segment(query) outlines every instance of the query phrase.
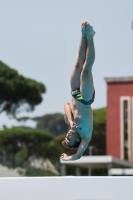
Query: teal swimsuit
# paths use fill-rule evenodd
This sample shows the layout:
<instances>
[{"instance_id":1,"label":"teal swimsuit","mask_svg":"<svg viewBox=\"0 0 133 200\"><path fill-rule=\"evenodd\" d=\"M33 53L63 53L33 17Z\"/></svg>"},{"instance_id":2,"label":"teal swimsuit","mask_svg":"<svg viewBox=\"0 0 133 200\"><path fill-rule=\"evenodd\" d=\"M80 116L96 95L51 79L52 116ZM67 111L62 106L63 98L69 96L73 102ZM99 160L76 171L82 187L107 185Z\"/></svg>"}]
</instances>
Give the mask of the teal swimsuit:
<instances>
[{"instance_id":1,"label":"teal swimsuit","mask_svg":"<svg viewBox=\"0 0 133 200\"><path fill-rule=\"evenodd\" d=\"M76 90L72 91L71 93L74 98L78 101L85 105L90 105L94 102L95 96L95 90L92 96L92 99L88 101L86 101L83 99L79 89Z\"/></svg>"}]
</instances>

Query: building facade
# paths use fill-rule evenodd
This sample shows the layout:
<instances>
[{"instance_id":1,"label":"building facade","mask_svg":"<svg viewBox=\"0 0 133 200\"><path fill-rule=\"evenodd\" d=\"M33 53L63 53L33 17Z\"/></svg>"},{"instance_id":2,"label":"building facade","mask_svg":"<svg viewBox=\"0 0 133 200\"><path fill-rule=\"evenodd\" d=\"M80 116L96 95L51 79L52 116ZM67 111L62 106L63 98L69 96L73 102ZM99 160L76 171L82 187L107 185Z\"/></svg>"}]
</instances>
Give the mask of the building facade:
<instances>
[{"instance_id":1,"label":"building facade","mask_svg":"<svg viewBox=\"0 0 133 200\"><path fill-rule=\"evenodd\" d=\"M107 155L111 155L118 158L132 162L133 162L133 77L120 77L118 78L105 78L105 80L107 84L107 111L106 115L107 119L106 126L106 153Z\"/></svg>"}]
</instances>

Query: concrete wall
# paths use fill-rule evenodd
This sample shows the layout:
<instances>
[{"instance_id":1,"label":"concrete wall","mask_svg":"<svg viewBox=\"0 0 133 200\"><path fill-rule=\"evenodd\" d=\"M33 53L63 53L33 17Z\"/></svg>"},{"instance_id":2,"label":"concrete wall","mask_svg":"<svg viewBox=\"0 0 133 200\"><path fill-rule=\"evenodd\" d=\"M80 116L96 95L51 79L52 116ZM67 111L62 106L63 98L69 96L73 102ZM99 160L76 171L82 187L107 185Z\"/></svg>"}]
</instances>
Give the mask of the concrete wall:
<instances>
[{"instance_id":1,"label":"concrete wall","mask_svg":"<svg viewBox=\"0 0 133 200\"><path fill-rule=\"evenodd\" d=\"M133 178L118 178L110 177L112 178L102 177L55 177L57 178L49 177L43 178L38 178L0 178L0 200L133 200Z\"/></svg>"}]
</instances>

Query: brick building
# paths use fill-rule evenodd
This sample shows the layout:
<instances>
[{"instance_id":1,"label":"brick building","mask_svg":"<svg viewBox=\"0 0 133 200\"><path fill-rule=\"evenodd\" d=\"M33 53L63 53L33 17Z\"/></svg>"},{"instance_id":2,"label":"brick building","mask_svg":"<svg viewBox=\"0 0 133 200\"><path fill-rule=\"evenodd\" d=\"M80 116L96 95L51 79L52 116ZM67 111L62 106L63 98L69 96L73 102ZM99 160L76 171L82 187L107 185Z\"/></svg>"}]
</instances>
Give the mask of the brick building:
<instances>
[{"instance_id":1,"label":"brick building","mask_svg":"<svg viewBox=\"0 0 133 200\"><path fill-rule=\"evenodd\" d=\"M111 155L115 157L133 162L133 77L121 77L117 78L105 78L105 80L107 84L107 113L106 142L106 153L107 155Z\"/></svg>"}]
</instances>

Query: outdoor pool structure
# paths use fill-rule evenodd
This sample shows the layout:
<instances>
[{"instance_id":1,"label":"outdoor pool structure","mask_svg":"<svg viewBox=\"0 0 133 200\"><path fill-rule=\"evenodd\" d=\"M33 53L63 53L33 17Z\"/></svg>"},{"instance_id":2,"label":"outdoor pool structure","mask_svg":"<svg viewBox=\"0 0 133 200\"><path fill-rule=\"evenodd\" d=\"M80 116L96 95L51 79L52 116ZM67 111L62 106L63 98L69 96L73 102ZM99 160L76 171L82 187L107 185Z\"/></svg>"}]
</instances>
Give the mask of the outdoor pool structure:
<instances>
[{"instance_id":1,"label":"outdoor pool structure","mask_svg":"<svg viewBox=\"0 0 133 200\"><path fill-rule=\"evenodd\" d=\"M36 177L8 178L0 178L0 199L3 200L40 200L96 200L133 200L133 178L129 177L123 178L125 177L82 177L76 176L68 177L62 176L60 177Z\"/></svg>"}]
</instances>

